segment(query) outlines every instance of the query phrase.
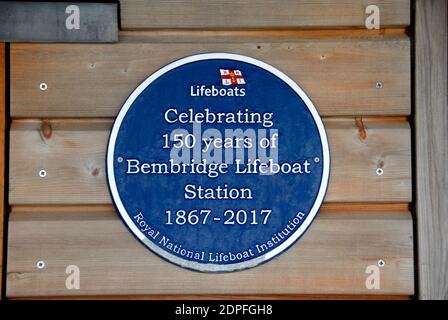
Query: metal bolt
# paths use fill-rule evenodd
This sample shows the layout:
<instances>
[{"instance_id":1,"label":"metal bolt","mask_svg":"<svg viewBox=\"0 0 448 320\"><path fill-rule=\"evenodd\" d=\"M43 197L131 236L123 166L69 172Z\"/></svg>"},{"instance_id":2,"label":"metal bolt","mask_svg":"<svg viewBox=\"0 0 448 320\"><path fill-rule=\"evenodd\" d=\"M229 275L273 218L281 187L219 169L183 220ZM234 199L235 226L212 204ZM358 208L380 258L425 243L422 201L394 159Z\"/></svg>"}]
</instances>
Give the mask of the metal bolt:
<instances>
[{"instance_id":1,"label":"metal bolt","mask_svg":"<svg viewBox=\"0 0 448 320\"><path fill-rule=\"evenodd\" d=\"M43 170L43 169L39 171L39 175L42 179L43 178L47 176L47 174L46 170Z\"/></svg>"},{"instance_id":2,"label":"metal bolt","mask_svg":"<svg viewBox=\"0 0 448 320\"><path fill-rule=\"evenodd\" d=\"M379 264L377 265L381 268L385 266L385 261L381 259L380 259L377 264Z\"/></svg>"},{"instance_id":3,"label":"metal bolt","mask_svg":"<svg viewBox=\"0 0 448 320\"><path fill-rule=\"evenodd\" d=\"M383 87L383 83L380 81L379 80L376 84L376 88L378 89L382 89Z\"/></svg>"},{"instance_id":4,"label":"metal bolt","mask_svg":"<svg viewBox=\"0 0 448 320\"><path fill-rule=\"evenodd\" d=\"M376 174L380 176L383 175L384 171L382 168L377 168L376 170Z\"/></svg>"},{"instance_id":5,"label":"metal bolt","mask_svg":"<svg viewBox=\"0 0 448 320\"><path fill-rule=\"evenodd\" d=\"M40 90L44 91L48 89L48 85L47 84L43 82L42 84L41 82L39 86Z\"/></svg>"},{"instance_id":6,"label":"metal bolt","mask_svg":"<svg viewBox=\"0 0 448 320\"><path fill-rule=\"evenodd\" d=\"M122 158L121 156L117 158L117 161L120 163L124 162L123 161L123 156Z\"/></svg>"},{"instance_id":7,"label":"metal bolt","mask_svg":"<svg viewBox=\"0 0 448 320\"><path fill-rule=\"evenodd\" d=\"M37 261L36 266L38 269L43 269L45 266L45 262L41 260L39 261Z\"/></svg>"},{"instance_id":8,"label":"metal bolt","mask_svg":"<svg viewBox=\"0 0 448 320\"><path fill-rule=\"evenodd\" d=\"M315 163L319 163L320 162L320 158L319 157L315 157L314 160Z\"/></svg>"}]
</instances>

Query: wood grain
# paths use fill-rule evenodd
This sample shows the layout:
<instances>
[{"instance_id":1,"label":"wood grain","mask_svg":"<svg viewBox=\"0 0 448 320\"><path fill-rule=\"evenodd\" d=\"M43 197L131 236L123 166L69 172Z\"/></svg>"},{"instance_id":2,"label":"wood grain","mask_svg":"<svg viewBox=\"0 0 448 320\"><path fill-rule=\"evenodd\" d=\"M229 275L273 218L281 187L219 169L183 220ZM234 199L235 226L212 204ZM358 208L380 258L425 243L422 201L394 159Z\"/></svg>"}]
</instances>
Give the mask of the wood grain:
<instances>
[{"instance_id":1,"label":"wood grain","mask_svg":"<svg viewBox=\"0 0 448 320\"><path fill-rule=\"evenodd\" d=\"M5 161L6 157L5 148L5 135L6 131L5 127L6 109L6 76L5 47L5 43L0 43L0 288L4 288L3 287L3 241L4 237L3 232L5 213L4 211L5 207L5 201L4 197L5 191ZM3 290L1 289L0 292L0 299L2 299Z\"/></svg>"},{"instance_id":2,"label":"wood grain","mask_svg":"<svg viewBox=\"0 0 448 320\"><path fill-rule=\"evenodd\" d=\"M92 119L88 120L76 119L54 119L52 120L17 120L12 122L11 139L9 200L11 204L98 204L111 203L105 175L105 152L112 120ZM407 122L399 121L383 121L375 119L324 119L330 145L332 164L329 187L325 202L411 202L411 160L410 129ZM45 178L39 177L38 172L43 169L48 173ZM383 168L384 173L381 177L375 173L378 167Z\"/></svg>"},{"instance_id":3,"label":"wood grain","mask_svg":"<svg viewBox=\"0 0 448 320\"><path fill-rule=\"evenodd\" d=\"M286 0L282 1L268 0L255 1L251 0L198 0L192 1L180 0L159 0L155 1L143 0L120 0L121 10L121 28L270 28L293 27L344 27L349 26L364 27L367 16L365 12L367 5L373 4L379 7L382 27L387 26L408 25L410 21L410 0L387 0L383 1L375 0L367 2L360 0L344 0L335 2L330 0L313 1L301 0Z\"/></svg>"},{"instance_id":4,"label":"wood grain","mask_svg":"<svg viewBox=\"0 0 448 320\"><path fill-rule=\"evenodd\" d=\"M239 294L252 295L274 294L413 295L413 257L412 220L409 212L322 212L302 239L290 249L272 261L256 268L229 274L207 274L189 271L170 264L151 253L132 236L113 210L95 211L67 211L54 209L48 212L43 208L41 213L21 211L12 213L9 226L7 292L7 297L118 295L148 295L195 294L208 295ZM386 264L380 271L380 290L369 290L364 286L367 276L365 272L368 265L376 265L379 259L385 260ZM80 268L80 290L69 290L65 289L65 267L73 264ZM45 269L35 268L38 260L45 261Z\"/></svg>"},{"instance_id":5,"label":"wood grain","mask_svg":"<svg viewBox=\"0 0 448 320\"><path fill-rule=\"evenodd\" d=\"M199 30L191 29L154 29L148 30L144 29L126 30L119 31L119 41L129 43L202 43L206 42L219 43L251 43L260 41L265 42L277 43L284 42L323 41L345 40L350 41L362 39L372 41L400 40L407 36L407 29L402 27L397 28L377 29L355 29L351 28L329 29L203 29Z\"/></svg>"},{"instance_id":6,"label":"wood grain","mask_svg":"<svg viewBox=\"0 0 448 320\"><path fill-rule=\"evenodd\" d=\"M416 19L415 36L416 40L415 89L416 104L415 109L415 126L417 179L416 183L417 193L418 259L419 271L419 298L424 299L448 299L448 168L447 164L448 154L448 144L447 59L447 2L442 0L426 1L417 0L416 5Z\"/></svg>"},{"instance_id":7,"label":"wood grain","mask_svg":"<svg viewBox=\"0 0 448 320\"><path fill-rule=\"evenodd\" d=\"M356 37L352 39L341 39L338 35L332 40L311 40L271 41L273 36L270 32L263 38L247 39L247 32L235 39L232 33L218 35L216 40L210 39L213 33L203 33L199 31L183 37L173 34L169 38L167 34L139 33L133 36L127 33L119 44L13 44L11 51L11 117L114 117L125 100L138 84L156 70L168 63L188 55L209 52L232 52L257 58L275 66L296 81L312 99L318 110L323 116L346 115L408 115L410 111L410 42L406 36L391 34L378 40L378 36L371 38ZM39 90L39 83L46 83L49 88L45 91ZM383 83L383 89L375 88L378 81ZM293 36L289 30L283 37Z\"/></svg>"}]
</instances>

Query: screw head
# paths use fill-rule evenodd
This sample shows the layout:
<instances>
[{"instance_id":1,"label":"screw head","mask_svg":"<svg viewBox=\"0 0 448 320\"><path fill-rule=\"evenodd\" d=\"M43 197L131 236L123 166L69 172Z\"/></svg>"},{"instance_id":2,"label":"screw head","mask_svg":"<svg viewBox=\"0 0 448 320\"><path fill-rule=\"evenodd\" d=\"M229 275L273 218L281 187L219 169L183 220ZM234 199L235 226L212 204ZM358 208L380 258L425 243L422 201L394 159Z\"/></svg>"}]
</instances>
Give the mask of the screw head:
<instances>
[{"instance_id":1,"label":"screw head","mask_svg":"<svg viewBox=\"0 0 448 320\"><path fill-rule=\"evenodd\" d=\"M382 89L383 87L383 83L381 81L377 81L379 82L376 82L376 88L378 89Z\"/></svg>"},{"instance_id":2,"label":"screw head","mask_svg":"<svg viewBox=\"0 0 448 320\"><path fill-rule=\"evenodd\" d=\"M37 260L36 267L39 269L43 269L45 266L45 262L41 260L39 260L38 262Z\"/></svg>"},{"instance_id":3,"label":"screw head","mask_svg":"<svg viewBox=\"0 0 448 320\"><path fill-rule=\"evenodd\" d=\"M320 162L320 158L319 157L315 157L314 160L315 163L319 163Z\"/></svg>"},{"instance_id":4,"label":"screw head","mask_svg":"<svg viewBox=\"0 0 448 320\"><path fill-rule=\"evenodd\" d=\"M44 91L48 89L48 85L47 84L43 82L42 84L41 82L39 86L40 90Z\"/></svg>"},{"instance_id":5,"label":"screw head","mask_svg":"<svg viewBox=\"0 0 448 320\"><path fill-rule=\"evenodd\" d=\"M385 266L385 261L381 259L380 259L377 264L379 264L377 265L381 268Z\"/></svg>"},{"instance_id":6,"label":"screw head","mask_svg":"<svg viewBox=\"0 0 448 320\"><path fill-rule=\"evenodd\" d=\"M118 163L122 163L124 159L123 160L123 156L122 158L121 156L117 158Z\"/></svg>"},{"instance_id":7,"label":"screw head","mask_svg":"<svg viewBox=\"0 0 448 320\"><path fill-rule=\"evenodd\" d=\"M47 174L46 170L42 170L44 169L40 170L38 174L39 174L39 177L43 178L47 176Z\"/></svg>"},{"instance_id":8,"label":"screw head","mask_svg":"<svg viewBox=\"0 0 448 320\"><path fill-rule=\"evenodd\" d=\"M380 176L384 174L384 170L381 168L377 168L376 170L376 174Z\"/></svg>"}]
</instances>

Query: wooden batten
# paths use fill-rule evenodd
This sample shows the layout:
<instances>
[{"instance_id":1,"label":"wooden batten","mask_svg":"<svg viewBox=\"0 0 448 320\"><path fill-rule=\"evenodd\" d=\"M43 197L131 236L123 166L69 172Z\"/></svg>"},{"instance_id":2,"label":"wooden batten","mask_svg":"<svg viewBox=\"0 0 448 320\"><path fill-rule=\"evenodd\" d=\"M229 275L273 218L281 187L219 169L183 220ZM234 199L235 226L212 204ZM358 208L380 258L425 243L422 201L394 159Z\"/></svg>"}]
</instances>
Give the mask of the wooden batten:
<instances>
[{"instance_id":1,"label":"wooden batten","mask_svg":"<svg viewBox=\"0 0 448 320\"><path fill-rule=\"evenodd\" d=\"M197 32L189 33L197 42L186 43L179 36L171 35L172 42L167 42L165 35L159 35L159 41L154 39L154 33L140 33L136 39L129 34L118 44L13 44L11 51L11 116L15 118L34 117L114 117L130 93L149 75L168 63L191 54L210 52L230 52L250 56L271 64L285 73L298 83L310 97L322 116L410 115L410 41L405 35L385 36L381 42L376 37L370 38L356 37L350 40L337 37L330 41L312 40L271 41L272 36L239 42L227 43L220 41L206 40L210 35L202 35L203 40L198 39ZM40 83L46 83L47 90L40 90ZM224 39L234 39L225 35Z\"/></svg>"},{"instance_id":2,"label":"wooden batten","mask_svg":"<svg viewBox=\"0 0 448 320\"><path fill-rule=\"evenodd\" d=\"M55 119L53 120L18 120L13 122L11 131L10 180L10 204L100 204L111 203L105 175L105 156L109 134L112 121L104 119L76 120ZM331 148L332 167L328 192L326 198L326 202L411 202L411 155L410 130L408 122L353 119L338 119L325 119L325 124ZM47 175L43 178L39 176L39 170L45 170ZM382 168L385 172L380 177L377 173L377 168Z\"/></svg>"},{"instance_id":3,"label":"wooden batten","mask_svg":"<svg viewBox=\"0 0 448 320\"><path fill-rule=\"evenodd\" d=\"M418 267L419 299L448 300L448 197L448 168L447 164L448 150L448 74L447 66L448 56L448 41L447 37L448 27L448 2L441 0L429 1L417 0L416 5L415 51L416 55L415 66L415 114L416 212L418 236Z\"/></svg>"},{"instance_id":4,"label":"wooden batten","mask_svg":"<svg viewBox=\"0 0 448 320\"><path fill-rule=\"evenodd\" d=\"M407 26L410 22L410 0L388 0L382 1L376 0L366 3L361 0L346 0L342 3L330 0L308 1L286 0L282 1L264 0L254 2L249 0L232 0L223 2L218 0L183 1L163 0L154 1L136 0L120 0L121 10L122 28L127 29L150 28L218 28L230 29L243 28L280 28L284 27L307 28L323 27L327 28L344 27L365 27L366 11L367 5L377 5L381 11L381 25L386 26Z\"/></svg>"},{"instance_id":5,"label":"wooden batten","mask_svg":"<svg viewBox=\"0 0 448 320\"><path fill-rule=\"evenodd\" d=\"M412 220L409 211L327 212L323 210L304 237L286 252L272 261L259 267L233 273L210 274L189 271L168 263L147 250L131 235L111 207L91 212L86 208L78 210L59 208L41 208L41 212L22 210L12 213L9 226L8 277L7 297L30 296L123 295L216 294L322 294L413 295L413 249ZM369 265L376 265L380 258L387 264L381 269L381 286L379 290L368 290L365 284L367 278L366 269ZM78 265L80 272L80 290L67 290L65 286L66 277L65 268L70 265ZM45 267L41 269L36 268L36 261L45 261Z\"/></svg>"}]
</instances>

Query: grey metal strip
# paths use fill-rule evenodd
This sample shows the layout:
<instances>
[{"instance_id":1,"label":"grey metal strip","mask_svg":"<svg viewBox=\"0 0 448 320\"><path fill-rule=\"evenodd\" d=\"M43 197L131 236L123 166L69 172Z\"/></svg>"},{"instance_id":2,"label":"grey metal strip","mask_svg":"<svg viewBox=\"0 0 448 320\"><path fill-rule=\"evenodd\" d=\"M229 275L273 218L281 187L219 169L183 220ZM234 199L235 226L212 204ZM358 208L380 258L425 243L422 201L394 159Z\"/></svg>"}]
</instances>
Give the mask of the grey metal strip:
<instances>
[{"instance_id":1,"label":"grey metal strip","mask_svg":"<svg viewBox=\"0 0 448 320\"><path fill-rule=\"evenodd\" d=\"M0 1L0 42L114 42L118 41L118 28L117 3L58 2L42 2Z\"/></svg>"}]
</instances>

